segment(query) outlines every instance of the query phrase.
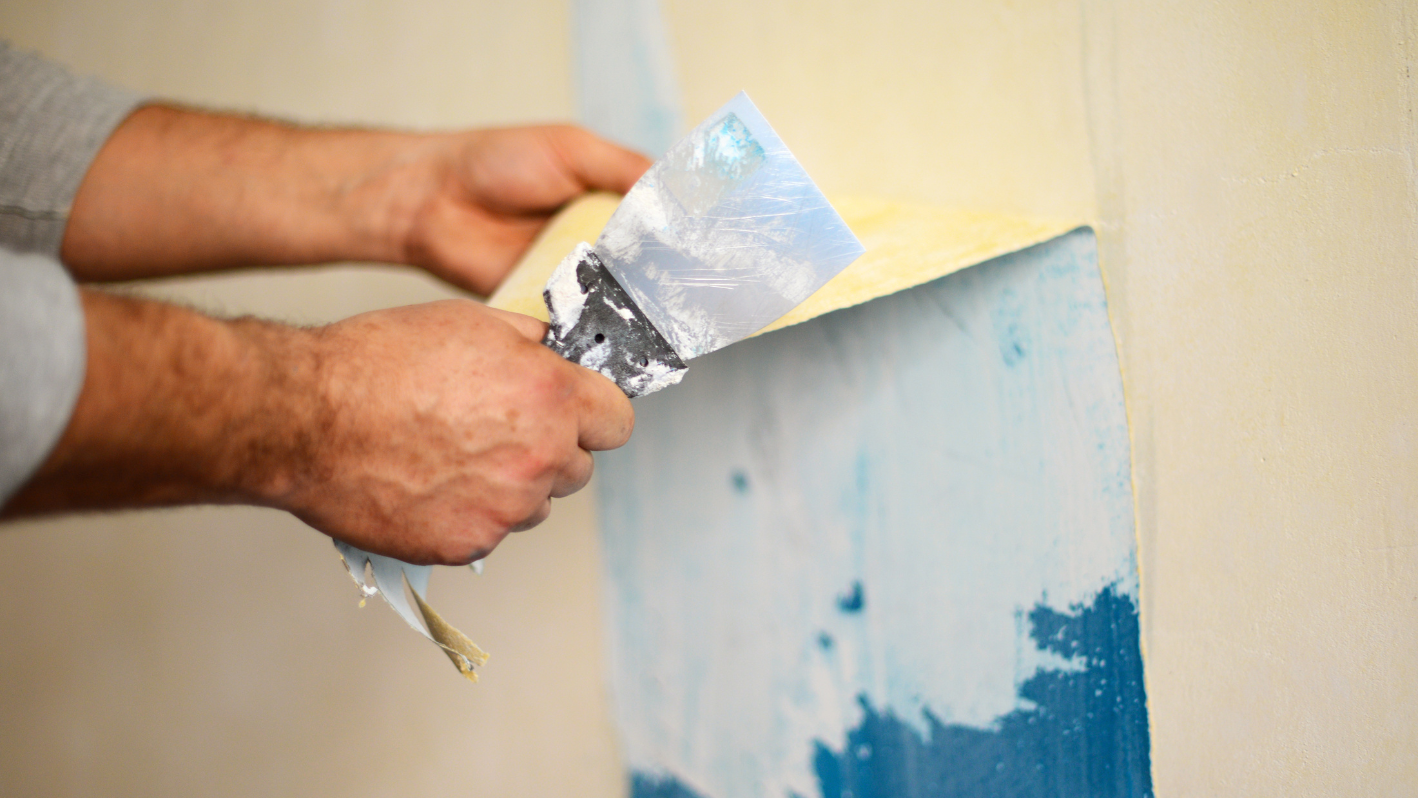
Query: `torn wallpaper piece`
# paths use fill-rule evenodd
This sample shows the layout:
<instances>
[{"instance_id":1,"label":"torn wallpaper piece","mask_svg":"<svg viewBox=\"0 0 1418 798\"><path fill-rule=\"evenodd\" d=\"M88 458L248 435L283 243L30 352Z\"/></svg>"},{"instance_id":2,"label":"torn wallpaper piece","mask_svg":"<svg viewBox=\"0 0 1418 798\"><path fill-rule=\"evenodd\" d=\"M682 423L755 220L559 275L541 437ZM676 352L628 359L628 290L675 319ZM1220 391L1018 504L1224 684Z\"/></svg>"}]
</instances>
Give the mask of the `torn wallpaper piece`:
<instances>
[{"instance_id":1,"label":"torn wallpaper piece","mask_svg":"<svg viewBox=\"0 0 1418 798\"><path fill-rule=\"evenodd\" d=\"M831 204L865 247L866 252L791 311L756 333L762 334L922 284L967 267L1047 241L1081 225L1073 220L1045 220L856 197L835 197ZM580 242L596 239L621 202L619 196L595 192L578 199L556 216L488 303L492 306L549 321L542 290L555 269Z\"/></svg>"},{"instance_id":2,"label":"torn wallpaper piece","mask_svg":"<svg viewBox=\"0 0 1418 798\"><path fill-rule=\"evenodd\" d=\"M460 631L448 623L427 603L425 598L432 567L412 565L390 557L370 553L336 540L335 546L351 576L366 598L378 593L409 626L442 648L459 671L471 681L479 681L474 669L484 664L489 656ZM407 581L420 613L416 616L405 597L404 587ZM367 578L366 565L372 576L372 585Z\"/></svg>"}]
</instances>

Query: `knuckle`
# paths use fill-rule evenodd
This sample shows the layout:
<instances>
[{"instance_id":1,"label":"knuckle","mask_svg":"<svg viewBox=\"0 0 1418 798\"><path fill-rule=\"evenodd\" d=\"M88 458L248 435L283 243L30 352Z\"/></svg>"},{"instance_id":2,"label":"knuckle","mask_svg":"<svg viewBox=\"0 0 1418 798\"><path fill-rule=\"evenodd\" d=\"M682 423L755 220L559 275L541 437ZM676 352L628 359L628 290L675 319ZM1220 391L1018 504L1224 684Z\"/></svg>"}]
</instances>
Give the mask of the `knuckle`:
<instances>
[{"instance_id":1,"label":"knuckle","mask_svg":"<svg viewBox=\"0 0 1418 798\"><path fill-rule=\"evenodd\" d=\"M518 528L536 513L541 504L545 501L545 497L530 490L510 492L497 507L493 509L492 514L499 534L503 535Z\"/></svg>"},{"instance_id":2,"label":"knuckle","mask_svg":"<svg viewBox=\"0 0 1418 798\"><path fill-rule=\"evenodd\" d=\"M480 546L466 547L454 547L450 546L440 551L434 563L439 565L450 566L466 565L487 555L492 550Z\"/></svg>"},{"instance_id":3,"label":"knuckle","mask_svg":"<svg viewBox=\"0 0 1418 798\"><path fill-rule=\"evenodd\" d=\"M524 448L519 456L515 474L519 483L530 483L544 478L558 469L562 459L559 454L550 447L545 445L536 445Z\"/></svg>"},{"instance_id":4,"label":"knuckle","mask_svg":"<svg viewBox=\"0 0 1418 798\"><path fill-rule=\"evenodd\" d=\"M438 550L436 564L454 566L466 565L490 554L506 533L493 530L482 529L460 539L447 541Z\"/></svg>"},{"instance_id":5,"label":"knuckle","mask_svg":"<svg viewBox=\"0 0 1418 798\"><path fill-rule=\"evenodd\" d=\"M534 527L540 524L550 516L550 500L542 500L537 507L532 510L523 520L513 527L511 531L523 531Z\"/></svg>"},{"instance_id":6,"label":"knuckle","mask_svg":"<svg viewBox=\"0 0 1418 798\"><path fill-rule=\"evenodd\" d=\"M574 373L568 368L566 363L547 350L554 360L541 359L539 363L532 364L522 371L522 390L527 399L547 409L557 409L564 405L568 399L574 392Z\"/></svg>"}]
</instances>

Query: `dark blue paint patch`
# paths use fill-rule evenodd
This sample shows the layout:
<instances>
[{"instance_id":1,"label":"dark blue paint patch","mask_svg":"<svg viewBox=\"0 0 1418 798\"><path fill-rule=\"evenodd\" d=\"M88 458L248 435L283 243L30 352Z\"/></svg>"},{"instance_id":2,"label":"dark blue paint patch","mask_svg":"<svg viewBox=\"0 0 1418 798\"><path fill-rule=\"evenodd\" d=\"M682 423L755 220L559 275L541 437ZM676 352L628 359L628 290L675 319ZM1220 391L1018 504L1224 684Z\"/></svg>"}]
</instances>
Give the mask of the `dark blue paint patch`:
<instances>
[{"instance_id":1,"label":"dark blue paint patch","mask_svg":"<svg viewBox=\"0 0 1418 798\"><path fill-rule=\"evenodd\" d=\"M858 613L862 611L865 601L863 584L859 581L854 581L849 592L838 596L837 601L838 608L844 613Z\"/></svg>"},{"instance_id":2,"label":"dark blue paint patch","mask_svg":"<svg viewBox=\"0 0 1418 798\"><path fill-rule=\"evenodd\" d=\"M749 486L749 482L747 473L741 469L737 469L732 472L730 480L733 488L738 494L744 494L748 492Z\"/></svg>"},{"instance_id":3,"label":"dark blue paint patch","mask_svg":"<svg viewBox=\"0 0 1418 798\"><path fill-rule=\"evenodd\" d=\"M704 798L700 794L689 788L673 776L668 775L658 776L635 771L631 775L631 798Z\"/></svg>"},{"instance_id":4,"label":"dark blue paint patch","mask_svg":"<svg viewBox=\"0 0 1418 798\"><path fill-rule=\"evenodd\" d=\"M835 642L833 637L826 632L821 632L818 636L817 641L819 646L825 651L831 650Z\"/></svg>"},{"instance_id":5,"label":"dark blue paint patch","mask_svg":"<svg viewBox=\"0 0 1418 798\"><path fill-rule=\"evenodd\" d=\"M928 711L925 715L930 734L924 737L889 711L878 712L859 696L866 718L848 733L840 753L817 741L813 761L823 798L898 798L1014 796L1048 796L1052 798L1151 798L1150 745L1136 607L1131 599L1109 586L1089 605L1061 614L1039 604L1030 612L1031 634L1040 648L1087 663L1081 671L1042 671L1021 685L1019 696L1035 704L1034 708L1010 712L988 730L943 723Z\"/></svg>"}]
</instances>

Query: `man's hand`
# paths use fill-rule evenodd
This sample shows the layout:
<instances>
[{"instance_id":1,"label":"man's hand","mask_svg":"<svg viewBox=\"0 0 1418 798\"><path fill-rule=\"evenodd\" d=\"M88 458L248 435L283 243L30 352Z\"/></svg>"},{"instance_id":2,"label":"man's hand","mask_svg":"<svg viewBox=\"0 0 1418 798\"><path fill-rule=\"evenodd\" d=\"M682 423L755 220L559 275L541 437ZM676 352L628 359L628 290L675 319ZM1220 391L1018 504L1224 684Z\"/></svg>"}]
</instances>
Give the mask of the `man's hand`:
<instances>
[{"instance_id":1,"label":"man's hand","mask_svg":"<svg viewBox=\"0 0 1418 798\"><path fill-rule=\"evenodd\" d=\"M539 342L546 327L536 320L457 300L369 313L312 331L250 319L220 321L171 305L84 290L89 360L85 383L69 427L39 472L5 505L4 515L201 503L250 503L287 509L327 534L368 550L417 563L465 563L487 554L508 533L545 519L551 499L581 488L591 475L591 450L614 448L626 442L634 422L629 402L610 380L557 357Z\"/></svg>"},{"instance_id":2,"label":"man's hand","mask_svg":"<svg viewBox=\"0 0 1418 798\"><path fill-rule=\"evenodd\" d=\"M593 466L590 451L616 448L628 441L634 416L625 395L605 377L561 359L540 343L546 325L529 317L489 309L469 301L455 300L359 315L317 332L325 418L307 472L273 500L317 528L359 547L417 563L464 564L487 555L508 532L534 527L549 515L551 498L571 495L589 481Z\"/></svg>"},{"instance_id":3,"label":"man's hand","mask_svg":"<svg viewBox=\"0 0 1418 798\"><path fill-rule=\"evenodd\" d=\"M343 261L375 261L418 265L457 285L485 294L494 289L554 211L585 190L627 191L650 164L648 160L575 127L560 126L434 134L306 128L257 119L151 105L133 112L105 143L81 184L66 228L61 257L80 281L111 281L256 265L289 265Z\"/></svg>"},{"instance_id":4,"label":"man's hand","mask_svg":"<svg viewBox=\"0 0 1418 798\"><path fill-rule=\"evenodd\" d=\"M534 525L547 516L550 498L570 494L590 479L592 450L621 446L634 423L628 400L608 379L559 358L540 344L544 324L463 301L369 313L314 331L248 319L223 322L172 306L85 291L90 366L77 408L61 441L35 477L4 508L5 514L195 503L254 503L288 509L318 529L362 548L416 562L467 562L487 554L509 531ZM146 106L129 115L100 150L74 198L61 256L79 281L121 280L235 267L356 260L416 264L451 282L481 293L492 291L557 208L586 190L626 191L649 165L647 159L568 126L431 134L321 129L164 106Z\"/></svg>"},{"instance_id":5,"label":"man's hand","mask_svg":"<svg viewBox=\"0 0 1418 798\"><path fill-rule=\"evenodd\" d=\"M651 164L645 157L606 142L580 128L564 126L477 131L445 137L441 150L428 156L435 177L409 227L405 261L419 265L450 282L485 295L492 292L554 212L571 199L591 189L625 193Z\"/></svg>"}]
</instances>

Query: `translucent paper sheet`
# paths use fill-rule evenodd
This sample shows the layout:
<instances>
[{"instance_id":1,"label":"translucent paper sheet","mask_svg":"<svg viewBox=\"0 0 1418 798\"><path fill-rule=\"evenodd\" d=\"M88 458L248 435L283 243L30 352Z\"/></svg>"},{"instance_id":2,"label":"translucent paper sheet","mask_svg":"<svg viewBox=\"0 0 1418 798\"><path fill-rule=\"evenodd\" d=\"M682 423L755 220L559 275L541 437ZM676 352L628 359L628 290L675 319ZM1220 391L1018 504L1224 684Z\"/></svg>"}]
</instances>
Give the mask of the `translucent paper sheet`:
<instances>
[{"instance_id":1,"label":"translucent paper sheet","mask_svg":"<svg viewBox=\"0 0 1418 798\"><path fill-rule=\"evenodd\" d=\"M1038 219L860 197L834 197L831 203L864 246L866 252L800 304L756 333L762 334L919 285L992 258L1044 242L1080 226L1077 220ZM564 256L580 242L595 239L621 203L616 195L600 193L579 198L556 216L488 303L494 307L549 320L542 294L543 287Z\"/></svg>"},{"instance_id":2,"label":"translucent paper sheet","mask_svg":"<svg viewBox=\"0 0 1418 798\"><path fill-rule=\"evenodd\" d=\"M745 93L740 93L677 143L631 188L593 247L616 280L685 362L751 335L790 311L863 253L863 247Z\"/></svg>"},{"instance_id":3,"label":"translucent paper sheet","mask_svg":"<svg viewBox=\"0 0 1418 798\"><path fill-rule=\"evenodd\" d=\"M471 681L479 681L474 668L484 664L489 656L461 632L446 622L425 600L432 567L411 565L396 559L366 552L336 540L335 545L351 576L366 598L378 594L412 628L443 649L458 670ZM419 610L417 616L407 601L403 590L406 581Z\"/></svg>"}]
</instances>

